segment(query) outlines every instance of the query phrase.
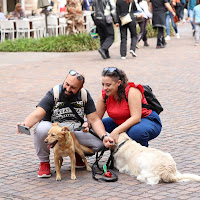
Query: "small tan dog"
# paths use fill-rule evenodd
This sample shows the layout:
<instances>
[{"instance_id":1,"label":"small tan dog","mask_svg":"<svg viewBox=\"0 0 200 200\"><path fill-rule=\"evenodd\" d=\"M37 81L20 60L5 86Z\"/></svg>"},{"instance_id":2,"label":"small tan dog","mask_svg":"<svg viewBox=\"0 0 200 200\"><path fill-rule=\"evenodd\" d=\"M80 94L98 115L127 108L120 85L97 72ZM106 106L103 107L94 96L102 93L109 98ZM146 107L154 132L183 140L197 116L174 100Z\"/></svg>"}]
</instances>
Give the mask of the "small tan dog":
<instances>
[{"instance_id":1,"label":"small tan dog","mask_svg":"<svg viewBox=\"0 0 200 200\"><path fill-rule=\"evenodd\" d=\"M93 151L87 147L84 146L79 143L75 136L73 132L69 132L69 129L66 127L60 127L59 128L58 123L53 123L51 128L48 134L48 136L44 141L44 142L49 144L48 146L49 150L50 148L54 148L54 161L56 169L56 180L59 181L61 180L61 176L60 169L62 165L63 159L63 157L65 157L69 156L71 160L71 179L76 179L75 170L75 162L76 164L75 152L76 152L80 155L84 162L88 171L92 171L85 157L84 152L89 153L93 153Z\"/></svg>"},{"instance_id":2,"label":"small tan dog","mask_svg":"<svg viewBox=\"0 0 200 200\"><path fill-rule=\"evenodd\" d=\"M141 145L133 140L124 132L119 135L118 144L118 148L114 156L114 166L122 173L127 173L133 176L136 176L138 180L147 184L153 185L158 183L162 181L165 182L176 182L193 180L196 181L200 181L200 176L192 174L182 174L177 171L176 164L172 156L169 154L153 148L148 148Z\"/></svg>"}]
</instances>

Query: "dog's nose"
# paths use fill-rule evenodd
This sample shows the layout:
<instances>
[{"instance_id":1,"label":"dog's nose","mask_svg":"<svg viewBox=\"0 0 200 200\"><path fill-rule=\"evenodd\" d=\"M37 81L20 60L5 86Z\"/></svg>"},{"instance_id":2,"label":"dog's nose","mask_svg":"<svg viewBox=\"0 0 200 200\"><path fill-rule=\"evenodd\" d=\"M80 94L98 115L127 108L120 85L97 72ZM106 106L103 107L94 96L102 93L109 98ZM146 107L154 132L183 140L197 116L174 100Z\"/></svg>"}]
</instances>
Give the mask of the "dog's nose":
<instances>
[{"instance_id":1,"label":"dog's nose","mask_svg":"<svg viewBox=\"0 0 200 200\"><path fill-rule=\"evenodd\" d=\"M47 143L48 143L47 139L45 139L44 142Z\"/></svg>"}]
</instances>

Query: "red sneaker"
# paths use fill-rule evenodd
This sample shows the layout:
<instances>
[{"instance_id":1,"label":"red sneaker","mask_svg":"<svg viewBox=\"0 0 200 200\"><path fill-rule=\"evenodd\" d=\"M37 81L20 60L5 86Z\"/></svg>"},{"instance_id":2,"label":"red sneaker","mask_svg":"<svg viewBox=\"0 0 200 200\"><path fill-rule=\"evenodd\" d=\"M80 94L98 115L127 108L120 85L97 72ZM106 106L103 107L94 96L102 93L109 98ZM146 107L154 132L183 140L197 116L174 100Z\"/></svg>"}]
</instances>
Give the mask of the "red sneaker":
<instances>
[{"instance_id":1,"label":"red sneaker","mask_svg":"<svg viewBox=\"0 0 200 200\"><path fill-rule=\"evenodd\" d=\"M41 162L41 163L38 170L39 170L38 173L38 177L50 177L51 176L50 169L50 164L47 162Z\"/></svg>"},{"instance_id":2,"label":"red sneaker","mask_svg":"<svg viewBox=\"0 0 200 200\"><path fill-rule=\"evenodd\" d=\"M85 164L82 160L82 159L78 153L75 153L76 161L76 168L84 168L85 166Z\"/></svg>"}]
</instances>

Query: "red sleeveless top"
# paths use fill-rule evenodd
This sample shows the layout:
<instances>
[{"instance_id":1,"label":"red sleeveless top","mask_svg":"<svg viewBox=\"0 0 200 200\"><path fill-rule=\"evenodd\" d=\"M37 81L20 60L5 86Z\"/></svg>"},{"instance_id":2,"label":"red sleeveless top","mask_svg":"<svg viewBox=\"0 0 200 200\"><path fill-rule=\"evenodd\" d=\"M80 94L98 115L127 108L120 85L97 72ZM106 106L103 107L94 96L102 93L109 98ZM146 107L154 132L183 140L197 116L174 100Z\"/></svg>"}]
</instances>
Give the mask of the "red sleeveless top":
<instances>
[{"instance_id":1,"label":"red sleeveless top","mask_svg":"<svg viewBox=\"0 0 200 200\"><path fill-rule=\"evenodd\" d=\"M128 103L124 97L120 103L119 104L117 100L114 100L113 96L108 96L105 106L109 117L113 119L115 123L119 125L126 121L127 119L131 117ZM128 100L128 95L130 87L133 87L139 89L142 95L142 99L141 103L148 104L144 95L144 90L142 86L143 85L135 85L135 84L130 82L126 88L125 89L125 93ZM141 118L144 118L150 115L152 111L145 108L142 108L142 113ZM105 98L106 93L103 89L102 91L102 96L104 100Z\"/></svg>"}]
</instances>

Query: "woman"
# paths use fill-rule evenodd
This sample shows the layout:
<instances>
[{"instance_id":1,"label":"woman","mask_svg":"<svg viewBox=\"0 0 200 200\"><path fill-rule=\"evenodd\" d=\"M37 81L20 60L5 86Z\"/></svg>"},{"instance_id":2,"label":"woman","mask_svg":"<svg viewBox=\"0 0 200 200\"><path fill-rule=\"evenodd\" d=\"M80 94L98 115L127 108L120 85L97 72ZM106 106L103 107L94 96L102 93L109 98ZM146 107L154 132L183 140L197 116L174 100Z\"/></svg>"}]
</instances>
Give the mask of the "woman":
<instances>
[{"instance_id":1,"label":"woman","mask_svg":"<svg viewBox=\"0 0 200 200\"><path fill-rule=\"evenodd\" d=\"M148 48L149 44L147 42L147 20L150 18L152 18L152 15L149 10L148 4L146 0L138 0L138 3L140 7L143 11L143 17L144 17L142 21L140 22L138 22L138 23L140 27L140 32L138 38L138 42L140 42L141 38L144 42L144 46L147 46Z\"/></svg>"},{"instance_id":2,"label":"woman","mask_svg":"<svg viewBox=\"0 0 200 200\"><path fill-rule=\"evenodd\" d=\"M166 8L171 12L173 16L176 16L176 14L173 10L168 1L169 0L150 0L151 2L149 6L151 11L153 14L152 20L153 28L158 28L157 43L156 49L163 48L164 48L166 44L164 36L164 28L166 28Z\"/></svg>"},{"instance_id":3,"label":"woman","mask_svg":"<svg viewBox=\"0 0 200 200\"><path fill-rule=\"evenodd\" d=\"M156 137L160 134L162 126L160 119L158 115L155 111L149 110L142 108L142 103L148 104L145 98L144 93L143 87L140 85L136 85L133 83L129 83L126 75L123 71L118 69L114 67L104 68L102 75L102 87L103 85L102 93L99 97L97 103L97 113L101 119L103 117L106 110L109 117L102 119L106 131L110 133L110 137L117 143L118 138L119 134L125 131L132 139L144 146L148 146L148 141Z\"/></svg>"},{"instance_id":4,"label":"woman","mask_svg":"<svg viewBox=\"0 0 200 200\"><path fill-rule=\"evenodd\" d=\"M118 23L116 23L116 27L120 26L121 42L120 51L121 57L121 59L126 59L127 47L127 30L128 28L131 34L131 41L130 52L134 58L135 57L137 56L135 52L136 48L137 41L136 22L136 20L134 16L133 17L133 12L137 11L137 9L134 1L132 0L117 0L116 5L117 19ZM132 4L130 13L131 15L132 21L129 23L122 26L121 24L120 17L122 17L128 14L129 12L129 5ZM141 15L138 15L138 17L141 17Z\"/></svg>"}]
</instances>

